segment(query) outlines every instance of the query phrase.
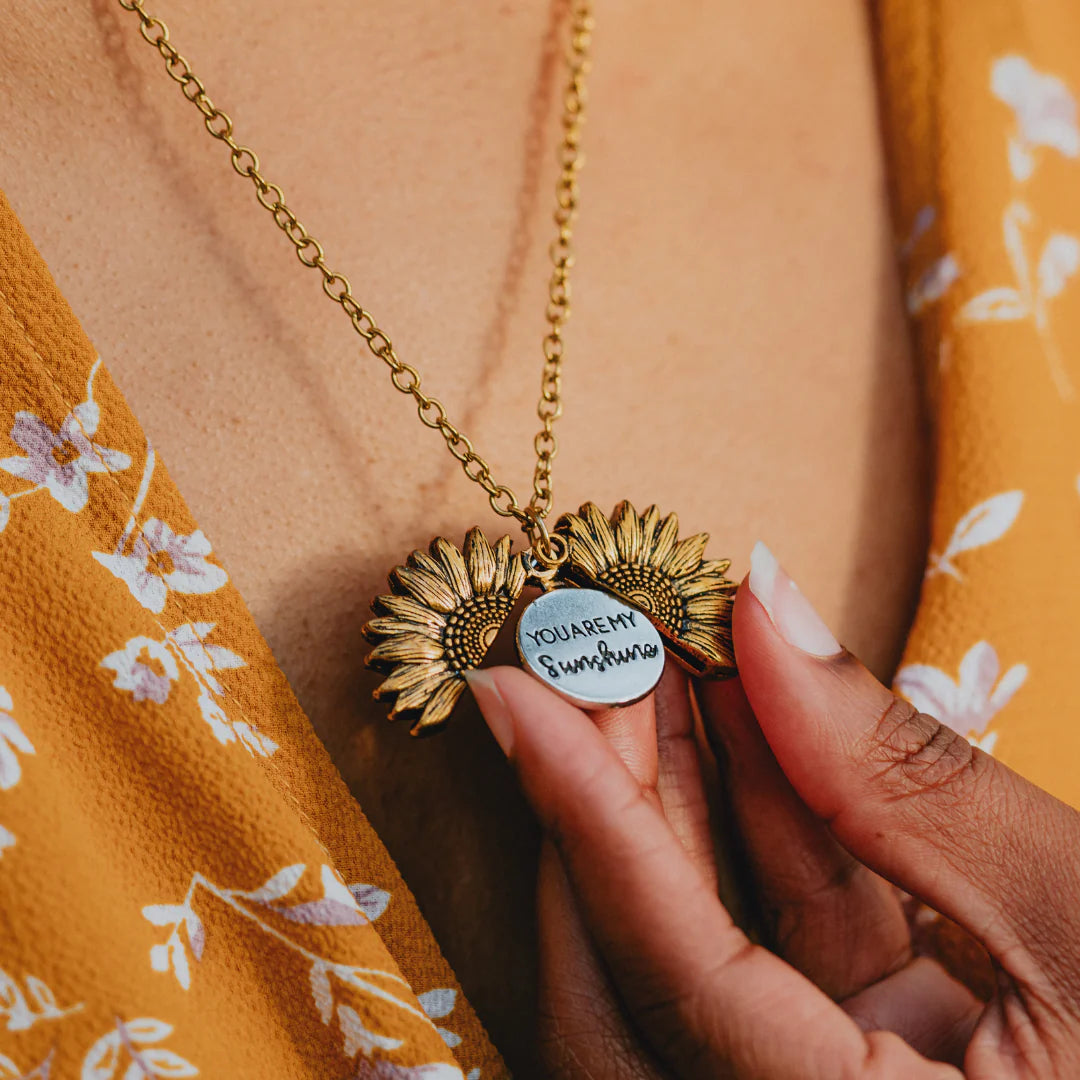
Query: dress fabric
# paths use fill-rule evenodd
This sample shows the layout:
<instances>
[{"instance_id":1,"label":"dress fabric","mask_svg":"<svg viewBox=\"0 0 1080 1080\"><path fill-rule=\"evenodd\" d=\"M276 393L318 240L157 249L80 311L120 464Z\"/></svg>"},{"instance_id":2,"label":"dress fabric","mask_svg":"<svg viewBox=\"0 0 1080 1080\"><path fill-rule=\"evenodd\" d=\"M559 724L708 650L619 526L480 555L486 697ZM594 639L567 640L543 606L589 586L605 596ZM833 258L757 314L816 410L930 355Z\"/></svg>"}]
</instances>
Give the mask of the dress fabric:
<instances>
[{"instance_id":1,"label":"dress fabric","mask_svg":"<svg viewBox=\"0 0 1080 1080\"><path fill-rule=\"evenodd\" d=\"M506 1074L387 853L338 776L236 590L5 200L0 199L0 1078L135 1080L142 1077L373 1077L379 1080L489 1080ZM1066 801L1080 806L1080 728L1073 699L1075 658L1080 654L1080 176L1080 10L1068 0L882 0L874 11L886 147L891 162L898 252L933 416L937 467L931 551L921 602L896 684L912 701ZM951 928L923 912L926 939L974 971L974 961Z\"/></svg>"}]
</instances>

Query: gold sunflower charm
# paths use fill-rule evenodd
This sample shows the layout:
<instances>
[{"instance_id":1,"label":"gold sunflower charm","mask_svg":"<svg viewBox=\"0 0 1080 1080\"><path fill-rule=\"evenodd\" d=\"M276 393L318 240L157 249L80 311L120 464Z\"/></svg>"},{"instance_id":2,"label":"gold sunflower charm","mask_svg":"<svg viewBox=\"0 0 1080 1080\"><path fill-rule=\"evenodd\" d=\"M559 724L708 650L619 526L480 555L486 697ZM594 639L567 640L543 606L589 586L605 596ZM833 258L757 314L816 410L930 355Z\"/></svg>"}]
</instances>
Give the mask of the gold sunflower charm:
<instances>
[{"instance_id":1,"label":"gold sunflower charm","mask_svg":"<svg viewBox=\"0 0 1080 1080\"><path fill-rule=\"evenodd\" d=\"M391 720L406 714L414 719L411 735L431 734L444 726L466 685L463 672L479 666L526 584L526 572L521 553L511 554L511 538L505 535L492 547L478 527L468 531L462 552L440 536L431 541L428 554L415 550L404 565L394 568L389 577L392 594L376 597L371 606L376 615L362 630L375 647L366 658L367 666L389 675L374 693L377 700L392 700Z\"/></svg>"},{"instance_id":2,"label":"gold sunflower charm","mask_svg":"<svg viewBox=\"0 0 1080 1080\"><path fill-rule=\"evenodd\" d=\"M707 533L678 540L678 519L673 512L662 519L654 505L639 516L630 502L622 501L609 519L591 502L585 503L576 514L564 514L554 530L569 542L569 556L562 574L578 585L597 587L645 613L665 640L669 651L694 674L717 678L732 677L736 672L731 632L731 614L736 584L725 577L730 560L704 560Z\"/></svg>"}]
</instances>

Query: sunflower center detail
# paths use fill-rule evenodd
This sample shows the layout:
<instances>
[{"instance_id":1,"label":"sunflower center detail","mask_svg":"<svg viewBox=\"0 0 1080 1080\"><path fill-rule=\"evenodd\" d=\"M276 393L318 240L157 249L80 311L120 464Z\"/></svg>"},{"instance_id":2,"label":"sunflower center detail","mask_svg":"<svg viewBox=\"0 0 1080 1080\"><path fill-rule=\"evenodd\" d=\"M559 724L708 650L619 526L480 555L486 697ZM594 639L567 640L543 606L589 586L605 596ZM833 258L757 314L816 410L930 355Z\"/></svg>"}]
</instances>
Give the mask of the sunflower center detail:
<instances>
[{"instance_id":1,"label":"sunflower center detail","mask_svg":"<svg viewBox=\"0 0 1080 1080\"><path fill-rule=\"evenodd\" d=\"M446 660L455 671L479 666L513 607L514 599L506 596L485 595L473 597L465 602L448 617L443 639Z\"/></svg>"},{"instance_id":2,"label":"sunflower center detail","mask_svg":"<svg viewBox=\"0 0 1080 1080\"><path fill-rule=\"evenodd\" d=\"M597 577L597 582L624 597L629 601L673 630L680 626L685 616L685 608L682 598L675 592L669 575L651 566L625 564L621 563L603 570Z\"/></svg>"}]
</instances>

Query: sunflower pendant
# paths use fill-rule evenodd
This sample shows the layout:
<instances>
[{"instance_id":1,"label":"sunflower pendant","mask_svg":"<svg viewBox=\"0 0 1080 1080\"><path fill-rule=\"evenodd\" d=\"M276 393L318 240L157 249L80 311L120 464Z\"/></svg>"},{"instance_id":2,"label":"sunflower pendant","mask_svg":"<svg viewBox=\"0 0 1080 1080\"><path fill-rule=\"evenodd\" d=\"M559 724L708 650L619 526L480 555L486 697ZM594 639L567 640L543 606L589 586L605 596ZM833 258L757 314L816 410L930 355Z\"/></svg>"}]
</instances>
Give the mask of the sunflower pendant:
<instances>
[{"instance_id":1,"label":"sunflower pendant","mask_svg":"<svg viewBox=\"0 0 1080 1080\"><path fill-rule=\"evenodd\" d=\"M735 584L724 576L729 562L704 560L705 533L679 540L676 515L661 517L654 506L641 515L623 501L608 518L592 502L561 518L554 529L562 556L556 564L546 563L531 551L512 553L509 535L492 546L478 527L469 531L461 550L443 538L433 539L427 553L416 551L389 575L391 592L373 601L374 616L363 629L374 646L365 662L388 676L375 691L375 699L391 702L390 718L409 717L413 736L433 733L444 726L466 685L464 672L479 666L528 583L545 590L525 608L517 627L516 644L523 667L566 699L589 710L629 704L651 692L663 672L665 649L695 675L722 678L736 674L729 627Z\"/></svg>"}]
</instances>

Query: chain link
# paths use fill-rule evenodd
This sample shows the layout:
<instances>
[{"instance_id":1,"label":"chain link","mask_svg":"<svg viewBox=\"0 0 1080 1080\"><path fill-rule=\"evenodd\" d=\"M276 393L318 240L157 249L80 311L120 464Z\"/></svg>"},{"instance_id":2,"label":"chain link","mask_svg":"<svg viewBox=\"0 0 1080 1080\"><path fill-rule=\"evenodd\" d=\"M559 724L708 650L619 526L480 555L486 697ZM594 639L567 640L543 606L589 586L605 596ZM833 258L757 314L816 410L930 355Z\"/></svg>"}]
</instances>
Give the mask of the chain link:
<instances>
[{"instance_id":1,"label":"chain link","mask_svg":"<svg viewBox=\"0 0 1080 1080\"><path fill-rule=\"evenodd\" d=\"M518 519L533 544L551 555L551 542L543 522L553 506L552 465L558 449L553 423L562 415L561 379L564 345L563 328L570 314L570 270L573 264L573 227L578 208L578 175L584 162L579 143L585 115L585 81L590 65L592 18L590 0L576 0L571 15L571 35L568 53L569 80L564 94L559 152L560 173L556 188L556 238L549 249L553 269L549 284L546 318L550 328L543 340L544 361L537 414L543 425L533 441L537 457L531 500L524 508L511 488L494 480L488 462L477 452L469 438L449 420L441 401L422 392L419 370L399 359L389 336L354 296L348 278L327 266L322 244L306 230L286 201L282 188L263 177L258 153L234 139L232 118L212 102L203 83L171 42L167 24L146 12L143 0L118 0L120 7L139 16L141 38L156 48L164 61L167 75L179 84L184 97L198 109L211 136L227 145L235 173L252 181L257 200L293 245L300 263L321 273L323 293L341 306L372 354L388 366L393 387L414 399L421 422L439 432L467 477L482 487L495 514Z\"/></svg>"}]
</instances>

